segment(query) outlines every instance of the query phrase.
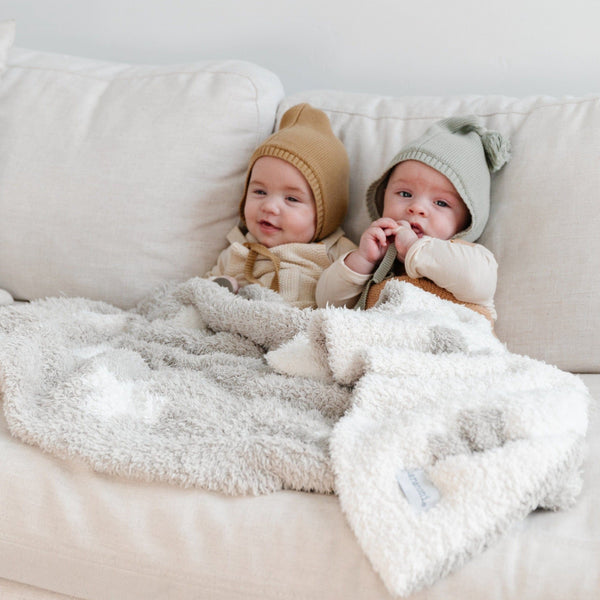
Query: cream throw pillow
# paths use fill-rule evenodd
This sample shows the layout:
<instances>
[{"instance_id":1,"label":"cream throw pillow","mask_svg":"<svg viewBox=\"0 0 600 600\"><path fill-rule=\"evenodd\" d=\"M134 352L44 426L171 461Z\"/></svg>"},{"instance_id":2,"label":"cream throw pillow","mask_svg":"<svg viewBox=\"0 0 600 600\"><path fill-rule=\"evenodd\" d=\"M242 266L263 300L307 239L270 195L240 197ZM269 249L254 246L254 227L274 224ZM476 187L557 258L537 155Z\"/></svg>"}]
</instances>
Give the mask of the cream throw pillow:
<instances>
[{"instance_id":1,"label":"cream throw pillow","mask_svg":"<svg viewBox=\"0 0 600 600\"><path fill-rule=\"evenodd\" d=\"M103 62L14 48L0 82L0 288L7 288L18 300L58 295L81 296L103 300L127 309L161 283L205 274L226 244L225 236L236 221L247 162L253 150L273 129L277 105L283 96L281 83L274 74L253 64L240 61L209 61L186 65L140 66ZM2 35L10 38L10 28L3 24Z\"/></svg>"}]
</instances>

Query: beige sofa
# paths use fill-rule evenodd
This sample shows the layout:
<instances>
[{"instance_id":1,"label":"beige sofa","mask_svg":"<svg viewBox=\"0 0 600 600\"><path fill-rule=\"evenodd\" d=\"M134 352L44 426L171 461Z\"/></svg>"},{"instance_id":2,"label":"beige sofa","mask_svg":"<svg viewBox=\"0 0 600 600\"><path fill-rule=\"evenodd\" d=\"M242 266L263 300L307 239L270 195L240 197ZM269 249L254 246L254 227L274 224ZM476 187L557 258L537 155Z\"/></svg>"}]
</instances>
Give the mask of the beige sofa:
<instances>
[{"instance_id":1,"label":"beige sofa","mask_svg":"<svg viewBox=\"0 0 600 600\"><path fill-rule=\"evenodd\" d=\"M299 93L287 98L277 76L255 65L234 60L163 66L136 66L98 62L13 47L13 23L0 23L0 285L20 301L52 296L87 296L128 309L162 281L181 281L204 272L213 263L235 218L246 164L253 147L270 133L283 110L304 100L325 111L349 153L352 168L350 209L344 228L356 240L368 220L362 201L367 185L403 143L419 135L431 122L450 115L475 114L513 140L513 161L493 180L492 215L481 241L495 253L499 263L497 335L510 349L581 375L592 395L583 490L575 507L567 511L533 513L492 546L447 577L410 597L414 600L593 600L600 595L600 421L597 409L600 398L600 95L574 98L527 97L392 98L327 91ZM392 598L360 547L334 496L285 491L257 497L234 496L97 474L81 461L60 459L11 436L2 415L0 445L0 597L7 600L76 598L88 600L159 599L383 599Z\"/></svg>"}]
</instances>

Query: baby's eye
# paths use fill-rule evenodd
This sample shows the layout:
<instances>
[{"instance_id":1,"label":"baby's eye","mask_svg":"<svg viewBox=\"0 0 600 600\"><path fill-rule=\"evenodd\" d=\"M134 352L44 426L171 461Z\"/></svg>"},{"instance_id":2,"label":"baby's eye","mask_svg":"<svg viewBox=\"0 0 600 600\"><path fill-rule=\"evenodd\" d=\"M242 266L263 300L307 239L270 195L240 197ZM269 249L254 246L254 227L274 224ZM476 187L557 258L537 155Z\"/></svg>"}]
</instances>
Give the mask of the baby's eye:
<instances>
[{"instance_id":1,"label":"baby's eye","mask_svg":"<svg viewBox=\"0 0 600 600\"><path fill-rule=\"evenodd\" d=\"M437 200L436 199L435 204L441 207L449 207L449 205L446 201L442 200Z\"/></svg>"},{"instance_id":2,"label":"baby's eye","mask_svg":"<svg viewBox=\"0 0 600 600\"><path fill-rule=\"evenodd\" d=\"M409 192L402 190L403 191L399 191L398 194L400 197L407 198L411 198L412 196L413 195Z\"/></svg>"},{"instance_id":3,"label":"baby's eye","mask_svg":"<svg viewBox=\"0 0 600 600\"><path fill-rule=\"evenodd\" d=\"M287 196L286 199L287 201L295 203L300 202L300 200L298 198L290 196Z\"/></svg>"},{"instance_id":4,"label":"baby's eye","mask_svg":"<svg viewBox=\"0 0 600 600\"><path fill-rule=\"evenodd\" d=\"M252 190L252 193L256 195L266 195L266 191L262 189L258 188Z\"/></svg>"}]
</instances>

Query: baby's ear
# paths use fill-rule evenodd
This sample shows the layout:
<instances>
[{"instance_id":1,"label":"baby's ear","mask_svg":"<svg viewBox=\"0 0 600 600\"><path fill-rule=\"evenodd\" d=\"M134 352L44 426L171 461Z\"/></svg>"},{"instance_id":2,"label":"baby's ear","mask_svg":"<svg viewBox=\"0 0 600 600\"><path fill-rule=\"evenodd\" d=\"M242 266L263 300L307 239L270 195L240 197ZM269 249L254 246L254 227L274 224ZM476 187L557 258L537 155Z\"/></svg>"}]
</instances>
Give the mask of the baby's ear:
<instances>
[{"instance_id":1,"label":"baby's ear","mask_svg":"<svg viewBox=\"0 0 600 600\"><path fill-rule=\"evenodd\" d=\"M5 290L1 289L0 290L0 306L6 305L10 304L14 302L14 300L11 294Z\"/></svg>"}]
</instances>

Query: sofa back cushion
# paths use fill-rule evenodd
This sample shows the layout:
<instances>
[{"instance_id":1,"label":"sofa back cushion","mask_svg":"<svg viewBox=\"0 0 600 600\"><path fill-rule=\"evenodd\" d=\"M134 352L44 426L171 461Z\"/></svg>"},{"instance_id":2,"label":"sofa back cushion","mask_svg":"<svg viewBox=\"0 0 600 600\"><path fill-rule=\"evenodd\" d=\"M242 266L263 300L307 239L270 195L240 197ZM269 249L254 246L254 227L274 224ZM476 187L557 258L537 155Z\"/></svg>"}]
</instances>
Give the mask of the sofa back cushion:
<instances>
[{"instance_id":1,"label":"sofa back cushion","mask_svg":"<svg viewBox=\"0 0 600 600\"><path fill-rule=\"evenodd\" d=\"M479 241L493 251L500 265L496 301L498 315L496 332L512 351L529 355L577 372L600 372L600 159L600 96L557 98L543 97L515 98L470 96L447 98L393 98L332 92L310 92L287 97L280 106L280 114L293 104L306 101L325 111L331 119L334 130L346 145L352 166L350 209L344 225L349 236L357 240L369 221L364 202L366 189L403 145L417 137L432 123L447 116L473 114L479 115L489 128L496 129L510 137L513 149L511 162L493 177L491 214L487 227Z\"/></svg>"},{"instance_id":2,"label":"sofa back cushion","mask_svg":"<svg viewBox=\"0 0 600 600\"><path fill-rule=\"evenodd\" d=\"M9 52L7 68L0 77L0 287L9 290L18 300L58 295L85 296L128 308L161 283L205 274L226 244L225 235L235 222L248 160L255 146L272 132L277 106L284 94L277 76L251 63L236 61L216 61L164 66L132 66L14 48Z\"/></svg>"}]
</instances>

